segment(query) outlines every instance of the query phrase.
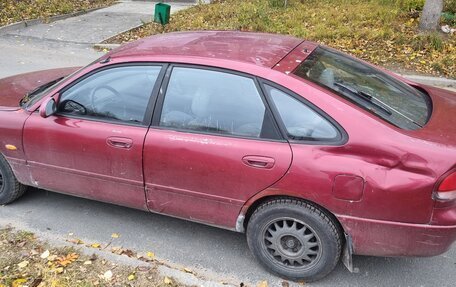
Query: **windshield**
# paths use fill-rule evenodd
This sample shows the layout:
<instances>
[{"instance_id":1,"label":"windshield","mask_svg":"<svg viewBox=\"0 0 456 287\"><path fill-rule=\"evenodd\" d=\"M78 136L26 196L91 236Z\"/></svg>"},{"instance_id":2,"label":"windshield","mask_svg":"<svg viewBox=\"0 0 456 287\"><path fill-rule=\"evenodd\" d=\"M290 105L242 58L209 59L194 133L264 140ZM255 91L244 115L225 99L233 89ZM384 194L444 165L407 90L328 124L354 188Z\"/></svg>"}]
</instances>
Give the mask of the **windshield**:
<instances>
[{"instance_id":1,"label":"windshield","mask_svg":"<svg viewBox=\"0 0 456 287\"><path fill-rule=\"evenodd\" d=\"M298 76L316 83L329 89L391 123L403 129L412 130L422 127L426 124L430 116L431 110L429 97L422 92L406 84L399 81L385 73L359 61L353 59L336 51L321 47L319 47L303 61L293 73Z\"/></svg>"}]
</instances>

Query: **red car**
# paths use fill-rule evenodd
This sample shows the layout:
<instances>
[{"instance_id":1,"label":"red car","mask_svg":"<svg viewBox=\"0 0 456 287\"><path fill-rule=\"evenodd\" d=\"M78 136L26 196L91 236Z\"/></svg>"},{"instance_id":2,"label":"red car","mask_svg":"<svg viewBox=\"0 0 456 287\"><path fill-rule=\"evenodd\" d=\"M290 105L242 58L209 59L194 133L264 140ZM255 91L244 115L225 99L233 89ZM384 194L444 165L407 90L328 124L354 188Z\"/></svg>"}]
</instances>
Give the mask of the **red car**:
<instances>
[{"instance_id":1,"label":"red car","mask_svg":"<svg viewBox=\"0 0 456 287\"><path fill-rule=\"evenodd\" d=\"M254 255L265 268L284 278L310 281L319 279L330 273L342 257L345 264L351 269L351 254L382 256L432 256L446 252L456 238L456 93L411 82L330 48L292 37L266 34L210 31L165 34L137 41L118 48L83 69L68 68L29 73L0 80L0 204L12 203L30 186L173 216L246 233L248 243Z\"/></svg>"}]
</instances>

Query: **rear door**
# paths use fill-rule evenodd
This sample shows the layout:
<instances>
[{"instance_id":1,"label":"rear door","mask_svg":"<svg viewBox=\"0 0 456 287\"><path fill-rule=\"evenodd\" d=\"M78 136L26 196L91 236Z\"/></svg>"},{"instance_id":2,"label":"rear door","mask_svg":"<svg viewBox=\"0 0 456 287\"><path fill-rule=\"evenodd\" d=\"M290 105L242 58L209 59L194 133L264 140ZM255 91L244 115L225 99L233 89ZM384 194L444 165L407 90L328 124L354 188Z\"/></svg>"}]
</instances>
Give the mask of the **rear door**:
<instances>
[{"instance_id":1,"label":"rear door","mask_svg":"<svg viewBox=\"0 0 456 287\"><path fill-rule=\"evenodd\" d=\"M255 78L222 70L215 70L191 66L174 66L169 69L155 109L153 123L145 139L144 154L144 172L148 208L153 211L227 227L233 228L240 210L245 201L255 194L277 182L287 171L291 163L292 154L288 142L282 139L257 84Z\"/></svg>"}]
</instances>

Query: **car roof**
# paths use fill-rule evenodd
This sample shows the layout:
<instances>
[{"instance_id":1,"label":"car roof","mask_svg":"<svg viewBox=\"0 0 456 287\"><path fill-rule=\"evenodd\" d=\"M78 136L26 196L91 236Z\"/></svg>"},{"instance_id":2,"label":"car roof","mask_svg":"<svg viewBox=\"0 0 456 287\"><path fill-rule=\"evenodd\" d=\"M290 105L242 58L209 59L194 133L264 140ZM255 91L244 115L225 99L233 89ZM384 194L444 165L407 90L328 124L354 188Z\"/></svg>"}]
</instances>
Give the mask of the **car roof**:
<instances>
[{"instance_id":1,"label":"car roof","mask_svg":"<svg viewBox=\"0 0 456 287\"><path fill-rule=\"evenodd\" d=\"M150 56L202 57L207 58L228 60L251 63L264 67L272 68L304 40L293 37L275 34L244 32L236 31L194 31L190 32L178 32L156 35L139 40L120 47L114 50L107 55L112 58Z\"/></svg>"}]
</instances>

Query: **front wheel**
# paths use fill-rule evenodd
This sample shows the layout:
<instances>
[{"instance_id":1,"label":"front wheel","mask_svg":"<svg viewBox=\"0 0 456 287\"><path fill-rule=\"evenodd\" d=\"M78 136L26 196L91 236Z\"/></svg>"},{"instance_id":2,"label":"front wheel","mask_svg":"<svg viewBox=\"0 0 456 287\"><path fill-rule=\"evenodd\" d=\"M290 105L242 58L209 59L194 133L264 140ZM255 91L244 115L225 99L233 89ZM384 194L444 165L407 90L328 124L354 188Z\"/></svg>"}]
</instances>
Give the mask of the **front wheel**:
<instances>
[{"instance_id":1,"label":"front wheel","mask_svg":"<svg viewBox=\"0 0 456 287\"><path fill-rule=\"evenodd\" d=\"M8 204L14 201L24 194L25 191L27 187L18 182L14 175L12 170L5 158L0 154L0 205Z\"/></svg>"},{"instance_id":2,"label":"front wheel","mask_svg":"<svg viewBox=\"0 0 456 287\"><path fill-rule=\"evenodd\" d=\"M286 279L297 281L303 280L309 282L318 280L329 274L336 266L340 258L342 247L342 234L336 223L319 208L303 201L290 199L277 199L265 203L258 207L249 220L247 230L247 241L252 252L258 261L271 272Z\"/></svg>"}]
</instances>

